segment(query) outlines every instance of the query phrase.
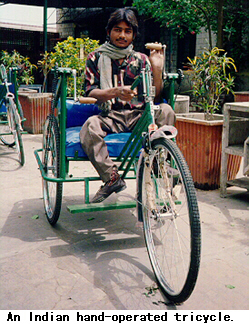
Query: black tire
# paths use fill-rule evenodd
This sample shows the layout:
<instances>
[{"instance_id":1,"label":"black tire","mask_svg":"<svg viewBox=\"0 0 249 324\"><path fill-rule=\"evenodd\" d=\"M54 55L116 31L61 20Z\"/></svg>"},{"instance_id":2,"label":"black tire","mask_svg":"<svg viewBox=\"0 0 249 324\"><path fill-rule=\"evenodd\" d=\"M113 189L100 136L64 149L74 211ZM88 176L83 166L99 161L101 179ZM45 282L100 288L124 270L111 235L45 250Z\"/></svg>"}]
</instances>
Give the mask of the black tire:
<instances>
[{"instance_id":1,"label":"black tire","mask_svg":"<svg viewBox=\"0 0 249 324\"><path fill-rule=\"evenodd\" d=\"M18 156L18 159L21 165L23 166L25 162L24 148L23 145L21 130L20 119L15 102L14 103L14 98L10 97L8 99L9 103L8 101L9 106L7 110L9 114L9 120L11 131L13 135L16 148Z\"/></svg>"},{"instance_id":2,"label":"black tire","mask_svg":"<svg viewBox=\"0 0 249 324\"><path fill-rule=\"evenodd\" d=\"M60 140L58 124L56 118L51 114L47 119L44 126L43 141L43 148L42 159L43 167L45 172L45 176L56 179L60 177ZM43 179L43 194L45 213L48 221L52 226L56 224L60 215L62 200L62 182L54 182Z\"/></svg>"},{"instance_id":3,"label":"black tire","mask_svg":"<svg viewBox=\"0 0 249 324\"><path fill-rule=\"evenodd\" d=\"M16 142L16 147L18 155L18 158L21 165L23 166L25 162L25 158L23 144L21 131L20 126L18 123L16 126L16 131L15 135L16 139L15 144Z\"/></svg>"},{"instance_id":4,"label":"black tire","mask_svg":"<svg viewBox=\"0 0 249 324\"><path fill-rule=\"evenodd\" d=\"M183 302L188 299L194 289L198 274L200 262L201 240L201 234L199 212L195 189L191 174L183 156L176 144L171 140L164 138L160 138L154 140L151 144L151 149L148 156L145 152L140 157L137 182L138 186L138 216L140 221L143 221L145 240L149 256L155 276L162 291L169 300L177 304ZM165 184L166 179L168 179L168 185ZM166 188L168 188L168 195Z\"/></svg>"}]
</instances>

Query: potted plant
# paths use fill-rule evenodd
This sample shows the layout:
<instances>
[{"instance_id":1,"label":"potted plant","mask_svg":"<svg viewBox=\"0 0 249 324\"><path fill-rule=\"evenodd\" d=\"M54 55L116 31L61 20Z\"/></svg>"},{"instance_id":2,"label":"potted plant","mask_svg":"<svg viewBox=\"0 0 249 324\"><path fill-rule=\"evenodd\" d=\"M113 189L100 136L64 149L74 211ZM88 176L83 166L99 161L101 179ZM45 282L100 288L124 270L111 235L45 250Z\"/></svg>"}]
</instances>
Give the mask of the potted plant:
<instances>
[{"instance_id":1,"label":"potted plant","mask_svg":"<svg viewBox=\"0 0 249 324\"><path fill-rule=\"evenodd\" d=\"M11 53L6 51L2 51L1 59L1 63L3 63L8 71L12 67L19 67L20 69L17 74L17 85L19 88L15 95L18 95L18 101L21 105L23 113L25 120L23 123L23 129L29 132L34 133L40 133L41 129L39 121L40 116L42 113L38 112L39 110L44 111L44 102L48 107L49 105L48 99L49 97L48 93L41 98L41 94L36 94L37 91L29 88L24 87L20 88L20 85L26 85L24 86L32 85L34 82L33 70L37 69L37 66L31 63L28 57L25 57L15 50ZM40 109L36 108L39 107ZM36 97L39 96L39 98Z\"/></svg>"},{"instance_id":2,"label":"potted plant","mask_svg":"<svg viewBox=\"0 0 249 324\"><path fill-rule=\"evenodd\" d=\"M42 133L43 124L48 113L50 105L51 94L47 93L37 93L37 90L33 90L28 88L23 87L18 89L18 98L20 103L22 107L23 113L25 120L23 124L23 129L31 133ZM2 53L2 61L7 67L17 66L21 67L20 71L18 72L17 77L18 86L23 84L28 85L34 83L34 78L33 73L34 69L37 69L37 66L31 63L28 58L23 56L15 50L10 54L4 50Z\"/></svg>"},{"instance_id":3,"label":"potted plant","mask_svg":"<svg viewBox=\"0 0 249 324\"><path fill-rule=\"evenodd\" d=\"M176 126L178 130L177 143L186 159L193 177L196 187L202 189L218 189L220 182L221 150L221 144L223 120L223 115L215 112L221 111L222 105L221 99L226 93L233 92L234 78L227 72L229 68L236 71L236 67L232 58L227 57L226 53L221 54L222 50L215 47L211 50L207 50L199 57L193 59L189 59L189 66L192 71L191 75L192 91L194 104L201 112L177 115ZM234 179L239 169L241 158L236 156L229 156L228 169L229 178Z\"/></svg>"}]
</instances>

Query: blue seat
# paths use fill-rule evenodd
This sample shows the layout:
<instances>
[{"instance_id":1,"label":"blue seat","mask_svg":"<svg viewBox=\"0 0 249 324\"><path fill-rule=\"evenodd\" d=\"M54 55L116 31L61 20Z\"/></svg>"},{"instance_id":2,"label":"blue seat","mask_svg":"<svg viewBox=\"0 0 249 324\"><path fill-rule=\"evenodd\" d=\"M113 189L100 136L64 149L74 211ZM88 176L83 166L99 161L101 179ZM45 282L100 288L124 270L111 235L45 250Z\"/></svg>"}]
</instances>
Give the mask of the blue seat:
<instances>
[{"instance_id":1,"label":"blue seat","mask_svg":"<svg viewBox=\"0 0 249 324\"><path fill-rule=\"evenodd\" d=\"M68 99L67 101L66 99L67 118L67 122L66 127L69 128L69 127L82 126L87 119L91 116L93 115L97 115L101 112L100 111L97 105L91 104L82 104L78 102L74 102L74 100Z\"/></svg>"},{"instance_id":2,"label":"blue seat","mask_svg":"<svg viewBox=\"0 0 249 324\"><path fill-rule=\"evenodd\" d=\"M81 145L79 135L81 128L81 126L77 126L75 127L71 127L66 129L66 156L69 157L79 157L84 158L87 156L86 155ZM108 151L110 156L112 157L116 157L120 154L130 135L130 133L121 133L117 134L111 134L107 135L104 139L107 145Z\"/></svg>"},{"instance_id":3,"label":"blue seat","mask_svg":"<svg viewBox=\"0 0 249 324\"><path fill-rule=\"evenodd\" d=\"M67 118L66 141L66 156L74 158L75 157L85 158L87 157L81 145L79 135L82 126L87 119L91 116L99 114L100 111L97 105L91 104L81 104L72 100L66 100L67 114ZM119 134L110 134L106 136L104 140L106 142L109 154L112 157L116 157L120 154L130 135L130 133L121 133Z\"/></svg>"}]
</instances>

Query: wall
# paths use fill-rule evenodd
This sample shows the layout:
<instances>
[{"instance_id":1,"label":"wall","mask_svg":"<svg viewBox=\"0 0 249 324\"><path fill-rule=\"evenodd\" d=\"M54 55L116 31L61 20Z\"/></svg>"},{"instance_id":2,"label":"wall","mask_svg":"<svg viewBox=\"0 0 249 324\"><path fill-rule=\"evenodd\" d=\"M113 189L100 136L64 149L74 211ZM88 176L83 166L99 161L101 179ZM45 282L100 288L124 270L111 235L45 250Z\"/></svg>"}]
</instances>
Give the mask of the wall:
<instances>
[{"instance_id":1,"label":"wall","mask_svg":"<svg viewBox=\"0 0 249 324\"><path fill-rule=\"evenodd\" d=\"M197 56L201 54L204 50L209 48L209 42L208 31L207 33L203 27L201 33L196 36L196 54ZM213 48L216 44L217 37L213 32L212 34L212 40Z\"/></svg>"},{"instance_id":2,"label":"wall","mask_svg":"<svg viewBox=\"0 0 249 324\"><path fill-rule=\"evenodd\" d=\"M70 23L64 23L64 11L61 9L57 9L56 12L57 30L60 36L60 38L66 39L69 36L74 36L73 33L73 31L74 27L72 22Z\"/></svg>"}]
</instances>

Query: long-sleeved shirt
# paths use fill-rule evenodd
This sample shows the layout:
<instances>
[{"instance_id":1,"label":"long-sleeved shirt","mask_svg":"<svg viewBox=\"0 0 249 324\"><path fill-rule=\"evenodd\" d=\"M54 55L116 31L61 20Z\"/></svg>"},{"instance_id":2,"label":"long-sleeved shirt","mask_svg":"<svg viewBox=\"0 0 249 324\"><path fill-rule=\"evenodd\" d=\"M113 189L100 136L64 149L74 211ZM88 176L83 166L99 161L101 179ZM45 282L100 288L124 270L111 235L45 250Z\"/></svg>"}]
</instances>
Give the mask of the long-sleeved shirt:
<instances>
[{"instance_id":1,"label":"long-sleeved shirt","mask_svg":"<svg viewBox=\"0 0 249 324\"><path fill-rule=\"evenodd\" d=\"M118 60L111 60L112 64L112 71L109 72L112 73L112 81L114 87L126 85L132 85L136 77L140 75L142 69L146 67L147 63L151 68L151 65L148 58L145 54L134 51L129 55L124 60L120 65ZM98 61L101 53L97 51L93 51L88 55L86 63L85 80L85 94L88 96L91 91L96 88L100 89L100 72L98 68ZM111 109L120 109L124 108L126 109L141 108L144 104L142 84L137 87L137 96L134 97L131 102L125 104L116 98L114 103Z\"/></svg>"}]
</instances>

